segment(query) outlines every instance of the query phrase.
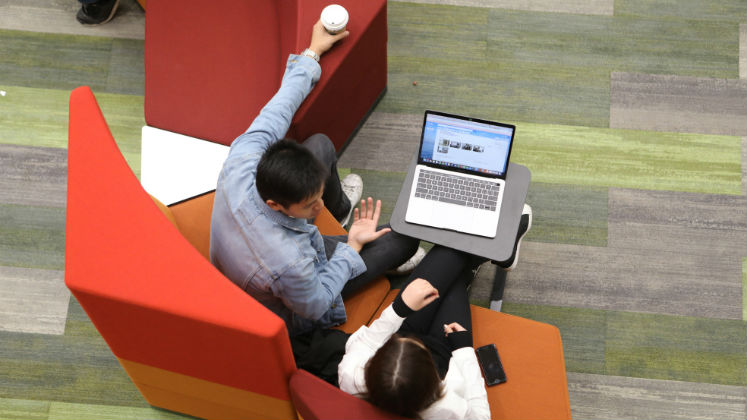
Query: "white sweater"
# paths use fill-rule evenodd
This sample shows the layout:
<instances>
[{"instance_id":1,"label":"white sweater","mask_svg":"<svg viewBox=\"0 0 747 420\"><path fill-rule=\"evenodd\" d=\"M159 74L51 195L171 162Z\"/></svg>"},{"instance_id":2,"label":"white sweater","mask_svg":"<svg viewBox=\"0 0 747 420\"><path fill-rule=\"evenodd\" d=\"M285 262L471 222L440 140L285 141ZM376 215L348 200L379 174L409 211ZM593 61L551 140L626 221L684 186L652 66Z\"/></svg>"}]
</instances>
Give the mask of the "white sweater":
<instances>
[{"instance_id":1,"label":"white sweater","mask_svg":"<svg viewBox=\"0 0 747 420\"><path fill-rule=\"evenodd\" d=\"M490 419L490 410L484 383L478 362L472 347L465 347L453 351L447 374L443 381L444 396L419 413L423 419ZM365 365L375 353L400 327L404 319L396 314L391 304L370 327L362 326L347 341L345 354L338 368L338 376L340 388L349 394L356 395L367 392L364 373Z\"/></svg>"}]
</instances>

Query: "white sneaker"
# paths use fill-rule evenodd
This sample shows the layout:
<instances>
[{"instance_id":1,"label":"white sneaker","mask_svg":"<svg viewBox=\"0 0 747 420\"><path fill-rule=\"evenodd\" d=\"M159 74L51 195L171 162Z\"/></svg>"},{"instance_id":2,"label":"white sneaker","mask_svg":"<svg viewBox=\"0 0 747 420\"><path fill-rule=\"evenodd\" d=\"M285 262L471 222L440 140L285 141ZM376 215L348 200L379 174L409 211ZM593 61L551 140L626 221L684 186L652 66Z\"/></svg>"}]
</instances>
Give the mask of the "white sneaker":
<instances>
[{"instance_id":1,"label":"white sneaker","mask_svg":"<svg viewBox=\"0 0 747 420\"><path fill-rule=\"evenodd\" d=\"M410 274L421 261L422 261L426 254L426 252L423 247L418 247L416 253L407 261L400 266L395 269L387 271L387 274L394 275L405 275Z\"/></svg>"},{"instance_id":2,"label":"white sneaker","mask_svg":"<svg viewBox=\"0 0 747 420\"><path fill-rule=\"evenodd\" d=\"M343 192L350 201L350 209L347 215L340 222L344 228L347 226L353 212L355 208L358 204L362 196L363 184L362 178L359 175L351 173L341 180L341 187Z\"/></svg>"}]
</instances>

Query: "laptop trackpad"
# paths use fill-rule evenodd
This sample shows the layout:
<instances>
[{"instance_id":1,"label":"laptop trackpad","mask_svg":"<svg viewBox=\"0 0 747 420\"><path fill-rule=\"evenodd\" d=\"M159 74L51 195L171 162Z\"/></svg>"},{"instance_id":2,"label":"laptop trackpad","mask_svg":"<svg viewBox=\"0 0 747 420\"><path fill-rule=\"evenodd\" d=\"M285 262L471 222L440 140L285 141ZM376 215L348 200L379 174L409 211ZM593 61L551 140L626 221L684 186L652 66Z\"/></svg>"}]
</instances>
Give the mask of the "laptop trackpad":
<instances>
[{"instance_id":1,"label":"laptop trackpad","mask_svg":"<svg viewBox=\"0 0 747 420\"><path fill-rule=\"evenodd\" d=\"M458 230L462 230L464 226L469 224L472 211L468 208L455 205L444 204L440 204L434 207L432 215L432 220L437 221L438 225L444 228Z\"/></svg>"}]
</instances>

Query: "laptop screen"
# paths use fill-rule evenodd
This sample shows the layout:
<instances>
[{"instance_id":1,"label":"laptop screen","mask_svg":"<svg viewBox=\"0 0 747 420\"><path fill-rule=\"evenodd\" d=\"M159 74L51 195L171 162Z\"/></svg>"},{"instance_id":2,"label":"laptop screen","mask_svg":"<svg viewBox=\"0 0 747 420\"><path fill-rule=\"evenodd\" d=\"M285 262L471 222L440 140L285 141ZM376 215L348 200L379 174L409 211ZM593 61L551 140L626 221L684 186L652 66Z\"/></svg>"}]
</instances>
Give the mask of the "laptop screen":
<instances>
[{"instance_id":1,"label":"laptop screen","mask_svg":"<svg viewBox=\"0 0 747 420\"><path fill-rule=\"evenodd\" d=\"M492 177L505 178L514 134L515 126L432 111L426 111L422 135L419 159L419 163L457 171Z\"/></svg>"}]
</instances>

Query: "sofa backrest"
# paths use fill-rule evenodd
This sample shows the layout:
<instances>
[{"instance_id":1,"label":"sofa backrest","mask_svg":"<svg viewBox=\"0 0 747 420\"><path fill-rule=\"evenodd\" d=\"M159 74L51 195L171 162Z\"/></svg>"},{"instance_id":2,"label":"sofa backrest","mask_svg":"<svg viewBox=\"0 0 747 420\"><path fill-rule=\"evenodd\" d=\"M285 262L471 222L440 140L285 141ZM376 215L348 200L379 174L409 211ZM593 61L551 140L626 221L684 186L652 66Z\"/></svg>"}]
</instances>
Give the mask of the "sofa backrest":
<instances>
[{"instance_id":1,"label":"sofa backrest","mask_svg":"<svg viewBox=\"0 0 747 420\"><path fill-rule=\"evenodd\" d=\"M164 216L142 187L120 152L89 87L79 87L72 92L70 99L65 277L66 284L148 402L155 406L200 417L215 417L215 413L232 418L292 418L296 415L290 400L288 380L296 368L284 322L229 281L204 258Z\"/></svg>"},{"instance_id":2,"label":"sofa backrest","mask_svg":"<svg viewBox=\"0 0 747 420\"><path fill-rule=\"evenodd\" d=\"M149 1L146 17L145 46L145 120L149 126L227 145L245 130L280 86L288 54L299 53L309 45L312 27L329 0L181 0L177 3L164 0ZM328 135L338 150L349 140L385 90L387 81L387 47L386 0L336 0L350 12L349 36L324 55L321 63L323 76L295 115L287 136L301 140L318 132Z\"/></svg>"},{"instance_id":3,"label":"sofa backrest","mask_svg":"<svg viewBox=\"0 0 747 420\"><path fill-rule=\"evenodd\" d=\"M145 117L148 125L198 138L207 139L228 144L244 130L279 87L284 68L283 64L296 38L296 0L213 0L209 2L198 0L181 0L177 3L159 0L149 2L146 15L145 68Z\"/></svg>"}]
</instances>

